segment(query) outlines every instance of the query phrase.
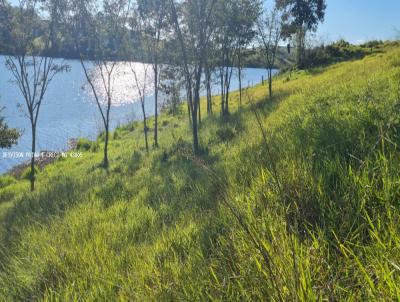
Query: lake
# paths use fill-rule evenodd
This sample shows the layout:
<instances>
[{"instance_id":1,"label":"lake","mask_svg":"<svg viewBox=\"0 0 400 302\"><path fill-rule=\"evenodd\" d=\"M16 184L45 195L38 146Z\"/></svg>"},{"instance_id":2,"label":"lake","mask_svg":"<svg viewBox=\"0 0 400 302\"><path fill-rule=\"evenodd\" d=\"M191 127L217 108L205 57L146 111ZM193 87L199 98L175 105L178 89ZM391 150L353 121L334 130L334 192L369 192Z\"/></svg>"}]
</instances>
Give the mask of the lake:
<instances>
[{"instance_id":1,"label":"lake","mask_svg":"<svg viewBox=\"0 0 400 302\"><path fill-rule=\"evenodd\" d=\"M67 150L68 139L82 137L94 140L103 128L99 111L87 85L84 73L78 60L64 60L71 68L70 72L56 75L49 87L41 106L37 128L37 151L47 150L56 151ZM0 107L6 107L2 114L10 127L17 128L22 131L22 135L17 145L9 150L1 150L0 159L0 174L5 172L20 162L28 160L26 158L12 159L4 159L2 153L6 151L29 153L31 142L30 123L23 110L17 106L18 103L24 104L24 101L16 85L11 82L12 78L11 72L5 67L5 57L0 55ZM133 77L126 74L126 67L122 66L121 71L116 75L114 96L115 102L112 107L110 117L112 128L133 120L140 120L142 116L140 105L133 83ZM242 82L244 87L260 82L262 77L266 78L266 69L245 68L242 77ZM150 90L146 97L146 112L149 117L154 114L154 98ZM231 91L238 89L238 77L234 73L231 84ZM217 82L212 88L213 94L219 94L219 85ZM132 63L135 69L143 68L143 64ZM159 103L162 103L163 96L161 94ZM91 62L87 62L88 66L93 66ZM201 95L206 95L204 90ZM141 74L139 69L137 74ZM25 105L21 107L25 110Z\"/></svg>"}]
</instances>

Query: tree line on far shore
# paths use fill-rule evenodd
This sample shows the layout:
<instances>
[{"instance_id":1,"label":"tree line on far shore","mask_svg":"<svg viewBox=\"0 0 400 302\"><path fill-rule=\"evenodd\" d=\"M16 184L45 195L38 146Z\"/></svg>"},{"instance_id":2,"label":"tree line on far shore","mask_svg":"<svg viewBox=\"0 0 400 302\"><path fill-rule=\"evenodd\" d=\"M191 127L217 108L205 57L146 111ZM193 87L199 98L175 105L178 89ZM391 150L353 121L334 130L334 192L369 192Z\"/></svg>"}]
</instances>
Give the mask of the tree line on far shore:
<instances>
[{"instance_id":1,"label":"tree line on far shore","mask_svg":"<svg viewBox=\"0 0 400 302\"><path fill-rule=\"evenodd\" d=\"M108 149L110 126L110 112L114 103L113 92L114 86L113 79L122 59L130 66L132 89L137 90L141 105L146 152L151 151L144 100L150 88L154 96L155 122L152 143L153 147L158 147L158 122L159 94L161 89L171 96L184 89L193 141L193 150L196 155L200 150L198 131L201 122L200 91L204 86L207 92L207 115L213 115L213 103L211 99L211 83L217 81L220 85L222 118L230 114L230 86L232 75L235 69L239 76L239 106L242 101L242 70L245 57L251 48L257 47L262 55L264 66L268 71L268 95L272 99L272 71L276 63L276 58L279 47L284 42L289 53L295 46L296 64L300 69L304 65L305 41L308 33L316 31L318 24L323 21L326 8L325 0L278 0L266 2L259 0L43 0L19 0L18 6L12 6L5 0L0 0L0 47L7 53L6 64L21 95L21 103L30 122L32 138L32 154L36 149L36 132L41 105L46 98L46 92L54 77L61 73L70 71L68 65L54 58L59 56L79 58L89 86L103 123L105 136L103 167L109 166ZM35 159L31 159L31 190L35 190ZM10 147L18 137L18 133L6 128L7 133L12 133L11 140L2 147ZM129 65L134 61L141 61L140 77L136 66ZM88 58L92 61L89 67Z\"/></svg>"}]
</instances>

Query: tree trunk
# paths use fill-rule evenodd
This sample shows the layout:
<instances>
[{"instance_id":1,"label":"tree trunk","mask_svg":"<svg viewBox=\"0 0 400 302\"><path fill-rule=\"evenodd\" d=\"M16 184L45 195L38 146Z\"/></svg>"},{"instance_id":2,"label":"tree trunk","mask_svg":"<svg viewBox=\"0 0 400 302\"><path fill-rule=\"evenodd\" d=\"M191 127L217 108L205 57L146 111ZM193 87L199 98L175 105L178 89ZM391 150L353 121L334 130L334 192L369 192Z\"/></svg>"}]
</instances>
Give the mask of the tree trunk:
<instances>
[{"instance_id":1,"label":"tree trunk","mask_svg":"<svg viewBox=\"0 0 400 302\"><path fill-rule=\"evenodd\" d=\"M225 113L225 106L224 89L224 81L223 70L221 70L220 80L221 92L221 115L223 116Z\"/></svg>"},{"instance_id":2,"label":"tree trunk","mask_svg":"<svg viewBox=\"0 0 400 302\"><path fill-rule=\"evenodd\" d=\"M202 64L198 64L200 65L198 68L196 76L196 80L194 90L194 103L192 116L192 120L193 128L192 126L193 132L193 142L194 154L198 154L199 150L198 133L197 112L200 108L200 89L202 70Z\"/></svg>"},{"instance_id":3,"label":"tree trunk","mask_svg":"<svg viewBox=\"0 0 400 302\"><path fill-rule=\"evenodd\" d=\"M224 91L225 103L225 111L224 113L225 115L229 115L229 102L230 84L231 78L233 70L233 67L227 67L231 64L227 64L225 76L225 82L224 86L225 92Z\"/></svg>"},{"instance_id":4,"label":"tree trunk","mask_svg":"<svg viewBox=\"0 0 400 302\"><path fill-rule=\"evenodd\" d=\"M243 105L242 104L242 78L241 71L242 73L241 60L241 49L239 46L238 53L238 68L239 86L239 106Z\"/></svg>"},{"instance_id":5,"label":"tree trunk","mask_svg":"<svg viewBox=\"0 0 400 302\"><path fill-rule=\"evenodd\" d=\"M191 111L189 98L190 96L188 90L186 91L187 97L187 105L188 111L189 123L191 126L192 122L191 116L192 112Z\"/></svg>"},{"instance_id":6,"label":"tree trunk","mask_svg":"<svg viewBox=\"0 0 400 302\"><path fill-rule=\"evenodd\" d=\"M106 129L105 138L104 159L104 166L106 169L109 167L108 152L109 134L109 119L111 107L111 98L109 94L108 96L108 100L106 116L105 125L105 131ZM108 79L109 82L108 87L110 87L110 75Z\"/></svg>"},{"instance_id":7,"label":"tree trunk","mask_svg":"<svg viewBox=\"0 0 400 302\"><path fill-rule=\"evenodd\" d=\"M108 168L109 163L108 158L108 151L109 133L109 126L107 121L107 124L105 128L105 137L104 154L104 158L103 162L104 168Z\"/></svg>"},{"instance_id":8,"label":"tree trunk","mask_svg":"<svg viewBox=\"0 0 400 302\"><path fill-rule=\"evenodd\" d=\"M207 112L209 116L211 116L213 112L212 107L212 97L211 90L209 85L208 83L207 90Z\"/></svg>"},{"instance_id":9,"label":"tree trunk","mask_svg":"<svg viewBox=\"0 0 400 302\"><path fill-rule=\"evenodd\" d=\"M196 93L195 91L194 109L193 107L192 118L192 123L193 141L193 150L195 154L198 154L199 149L198 134L198 122L197 118L198 118L197 112L198 108L198 96L197 98Z\"/></svg>"},{"instance_id":10,"label":"tree trunk","mask_svg":"<svg viewBox=\"0 0 400 302\"><path fill-rule=\"evenodd\" d=\"M229 115L229 84L226 84L225 101L226 99L225 110L225 115Z\"/></svg>"},{"instance_id":11,"label":"tree trunk","mask_svg":"<svg viewBox=\"0 0 400 302\"><path fill-rule=\"evenodd\" d=\"M31 157L32 155L31 160L30 166L31 168L31 175L30 179L31 191L32 193L35 189L35 160L36 142L36 125L33 125L32 123L32 145L31 152L32 150Z\"/></svg>"},{"instance_id":12,"label":"tree trunk","mask_svg":"<svg viewBox=\"0 0 400 302\"><path fill-rule=\"evenodd\" d=\"M156 60L154 72L154 86L155 104L155 116L154 135L154 143L155 147L158 147L158 62L156 58Z\"/></svg>"},{"instance_id":13,"label":"tree trunk","mask_svg":"<svg viewBox=\"0 0 400 302\"><path fill-rule=\"evenodd\" d=\"M297 57L296 59L298 68L302 68L303 66L303 60L304 44L305 34L302 28L299 28L297 34Z\"/></svg>"},{"instance_id":14,"label":"tree trunk","mask_svg":"<svg viewBox=\"0 0 400 302\"><path fill-rule=\"evenodd\" d=\"M192 125L193 141L193 145L194 153L197 154L199 149L198 136L198 132L197 115L197 107L196 105L192 115L192 121L193 121Z\"/></svg>"},{"instance_id":15,"label":"tree trunk","mask_svg":"<svg viewBox=\"0 0 400 302\"><path fill-rule=\"evenodd\" d=\"M211 73L209 69L207 67L206 77L206 81L207 99L207 112L208 116L211 116L212 114L212 99L211 86L210 81L211 83Z\"/></svg>"},{"instance_id":16,"label":"tree trunk","mask_svg":"<svg viewBox=\"0 0 400 302\"><path fill-rule=\"evenodd\" d=\"M268 70L268 74L269 90L269 98L272 99L272 69L270 69Z\"/></svg>"},{"instance_id":17,"label":"tree trunk","mask_svg":"<svg viewBox=\"0 0 400 302\"><path fill-rule=\"evenodd\" d=\"M201 103L199 99L198 106L198 111L199 125L201 125Z\"/></svg>"},{"instance_id":18,"label":"tree trunk","mask_svg":"<svg viewBox=\"0 0 400 302\"><path fill-rule=\"evenodd\" d=\"M148 131L147 126L147 120L145 112L144 99L142 102L142 110L144 121L143 119L144 124L144 128L145 144L147 154L149 151L148 140L147 129Z\"/></svg>"}]
</instances>

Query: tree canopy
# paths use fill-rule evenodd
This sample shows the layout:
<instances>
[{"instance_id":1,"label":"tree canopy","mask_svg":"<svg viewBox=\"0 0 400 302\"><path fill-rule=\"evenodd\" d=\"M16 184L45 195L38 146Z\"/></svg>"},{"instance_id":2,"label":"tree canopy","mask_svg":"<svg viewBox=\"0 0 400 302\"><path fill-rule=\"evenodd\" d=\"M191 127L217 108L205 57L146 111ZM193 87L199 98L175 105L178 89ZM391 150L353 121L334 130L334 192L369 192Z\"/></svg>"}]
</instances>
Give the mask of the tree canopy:
<instances>
[{"instance_id":1,"label":"tree canopy","mask_svg":"<svg viewBox=\"0 0 400 302\"><path fill-rule=\"evenodd\" d=\"M9 128L8 126L5 122L4 117L0 116L0 148L11 148L12 145L16 144L18 139L20 136L20 134L18 130L13 128ZM0 108L0 113L2 112L4 108Z\"/></svg>"}]
</instances>

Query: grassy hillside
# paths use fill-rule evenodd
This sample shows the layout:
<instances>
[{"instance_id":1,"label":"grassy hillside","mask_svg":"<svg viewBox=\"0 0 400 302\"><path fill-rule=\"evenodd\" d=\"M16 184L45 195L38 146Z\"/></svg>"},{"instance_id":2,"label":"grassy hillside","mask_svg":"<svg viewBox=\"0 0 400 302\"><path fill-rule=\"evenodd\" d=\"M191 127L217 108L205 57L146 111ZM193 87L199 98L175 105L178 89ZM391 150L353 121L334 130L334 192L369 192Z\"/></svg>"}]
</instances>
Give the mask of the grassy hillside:
<instances>
[{"instance_id":1,"label":"grassy hillside","mask_svg":"<svg viewBox=\"0 0 400 302\"><path fill-rule=\"evenodd\" d=\"M145 154L141 124L132 124L118 129L113 136L110 152L111 165L108 173L98 166L103 156L95 144L78 159L65 159L47 167L38 175L37 192L30 194L28 181L2 177L0 183L0 264L0 300L5 301L208 301L324 300L383 301L400 300L400 118L400 47L387 47L380 53L355 61L283 76L275 81L275 96L273 100L265 100L267 87L260 85L245 91L245 103L241 109L233 108L231 116L223 121L216 113L214 118L203 118L200 134L203 151L197 158L191 152L190 133L186 115L161 117L160 148ZM232 94L232 103L237 104L237 94ZM215 108L220 104L216 97Z\"/></svg>"}]
</instances>

